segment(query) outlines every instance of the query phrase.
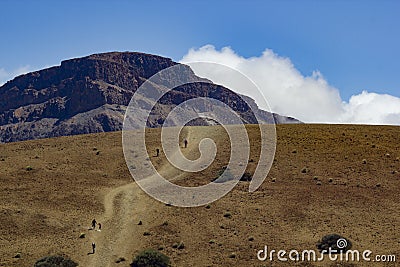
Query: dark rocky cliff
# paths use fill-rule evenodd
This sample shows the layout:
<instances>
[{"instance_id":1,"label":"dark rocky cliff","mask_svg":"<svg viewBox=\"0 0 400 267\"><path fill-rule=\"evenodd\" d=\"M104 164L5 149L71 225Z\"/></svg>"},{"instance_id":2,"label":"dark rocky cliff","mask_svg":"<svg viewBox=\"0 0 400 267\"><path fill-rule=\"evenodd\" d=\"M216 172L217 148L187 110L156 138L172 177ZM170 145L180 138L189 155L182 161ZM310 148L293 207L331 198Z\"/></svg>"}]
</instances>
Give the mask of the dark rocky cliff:
<instances>
[{"instance_id":1,"label":"dark rocky cliff","mask_svg":"<svg viewBox=\"0 0 400 267\"><path fill-rule=\"evenodd\" d=\"M178 64L170 59L154 55L132 52L112 52L63 61L60 66L53 67L19 76L0 87L0 142L8 142L67 135L121 130L125 110L137 88L146 80L161 70ZM186 100L197 97L206 96L217 99L227 104L241 115L245 123L256 123L255 118L250 109L249 105L235 93L224 87L215 84L203 83L197 83L181 86L171 91L162 98L159 103L163 108L154 110L148 124L149 127L159 127L165 118L166 111ZM260 123L271 123L269 113L258 109L254 103L252 108L265 120ZM277 123L299 123L295 119L281 116L274 114L274 118ZM196 77L189 66L182 65L183 70L180 75Z\"/></svg>"}]
</instances>

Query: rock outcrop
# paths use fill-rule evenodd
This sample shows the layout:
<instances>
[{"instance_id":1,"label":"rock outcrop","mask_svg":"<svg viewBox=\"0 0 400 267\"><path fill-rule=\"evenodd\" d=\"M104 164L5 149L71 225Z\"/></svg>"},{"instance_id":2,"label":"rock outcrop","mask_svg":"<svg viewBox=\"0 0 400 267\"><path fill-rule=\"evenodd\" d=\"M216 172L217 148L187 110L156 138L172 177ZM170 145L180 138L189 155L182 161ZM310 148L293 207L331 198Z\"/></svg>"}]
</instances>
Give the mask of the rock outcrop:
<instances>
[{"instance_id":1,"label":"rock outcrop","mask_svg":"<svg viewBox=\"0 0 400 267\"><path fill-rule=\"evenodd\" d=\"M161 70L178 64L170 59L154 55L132 52L111 52L63 61L61 65L19 76L0 87L0 142L9 142L50 137L121 130L125 111L133 95L142 83ZM247 103L236 93L220 85L200 82L186 85L176 88L165 95L159 102L159 107L154 109L148 123L148 127L159 127L163 123L168 111L184 101L196 97L205 96L217 99L228 105L239 114L245 123L257 123L252 110L256 112L259 117L264 119L259 123L271 123L271 117L278 123L300 123L295 119L269 113L258 108L253 100L247 97ZM183 75L198 79L188 65L181 65L183 69ZM207 121L196 121L196 125L207 125Z\"/></svg>"}]
</instances>

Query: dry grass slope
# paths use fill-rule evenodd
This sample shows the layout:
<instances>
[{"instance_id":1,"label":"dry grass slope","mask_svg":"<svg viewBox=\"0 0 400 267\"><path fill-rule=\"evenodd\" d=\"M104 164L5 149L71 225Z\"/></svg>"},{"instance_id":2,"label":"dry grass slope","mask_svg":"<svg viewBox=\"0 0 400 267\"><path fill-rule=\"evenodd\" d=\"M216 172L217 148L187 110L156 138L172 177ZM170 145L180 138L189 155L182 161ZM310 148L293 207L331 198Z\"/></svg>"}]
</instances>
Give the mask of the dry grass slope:
<instances>
[{"instance_id":1,"label":"dry grass slope","mask_svg":"<svg viewBox=\"0 0 400 267\"><path fill-rule=\"evenodd\" d=\"M0 266L31 266L38 259L49 254L66 254L84 266L128 266L133 256L145 248L159 249L170 257L175 266L293 266L295 263L263 262L257 261L256 252L267 244L270 249L315 249L315 244L324 234L337 233L351 239L354 249L368 249L381 254L395 254L400 258L400 203L398 197L400 193L400 127L337 125L278 125L277 129L278 139L276 156L271 171L261 187L254 193L247 193L248 182L241 182L227 196L205 207L191 208L178 208L160 203L150 198L133 183L123 158L120 132L48 139L0 145ZM196 127L189 136L192 147L204 136L214 136L219 149L217 160L207 170L195 175L182 174L176 184L195 185L208 183L227 162L230 146L223 131L218 127ZM256 126L248 126L252 150L248 171L252 171L257 164L258 134ZM170 170L163 154L157 158L150 158L157 168L167 170L172 179L179 171ZM158 130L149 130L149 151L154 151L158 144ZM88 230L93 217L104 224L102 232ZM96 255L89 255L92 239L98 243ZM298 266L331 266L330 262L326 262ZM198 154L196 150L187 150L188 156L195 158ZM81 232L87 233L85 239L78 238ZM355 263L354 266L372 266L364 263ZM121 257L127 260L116 264ZM20 258L14 258L19 252Z\"/></svg>"}]
</instances>

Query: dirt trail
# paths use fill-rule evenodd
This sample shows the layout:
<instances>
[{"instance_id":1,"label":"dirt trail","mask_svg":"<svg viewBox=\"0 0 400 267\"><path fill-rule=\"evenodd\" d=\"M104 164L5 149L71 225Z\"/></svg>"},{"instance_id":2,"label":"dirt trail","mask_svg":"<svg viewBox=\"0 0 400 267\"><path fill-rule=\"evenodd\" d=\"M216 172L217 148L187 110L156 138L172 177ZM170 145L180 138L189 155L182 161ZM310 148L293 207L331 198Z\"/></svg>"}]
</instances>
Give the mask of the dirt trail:
<instances>
[{"instance_id":1,"label":"dirt trail","mask_svg":"<svg viewBox=\"0 0 400 267\"><path fill-rule=\"evenodd\" d=\"M132 255L128 254L135 250L143 248L143 239L142 239L144 228L138 224L139 221L152 222L151 213L155 208L149 196L134 182L113 189L106 194L104 200L104 213L98 220L102 225L102 231L89 231L88 240L96 243L96 253L87 255L82 261L81 266L105 267L112 266L129 266ZM173 170L172 165L163 162L159 171L166 173ZM196 133L189 128L186 138L196 138ZM125 263L114 263L120 257L127 257ZM187 152L196 149L196 146L192 146L185 151Z\"/></svg>"}]
</instances>

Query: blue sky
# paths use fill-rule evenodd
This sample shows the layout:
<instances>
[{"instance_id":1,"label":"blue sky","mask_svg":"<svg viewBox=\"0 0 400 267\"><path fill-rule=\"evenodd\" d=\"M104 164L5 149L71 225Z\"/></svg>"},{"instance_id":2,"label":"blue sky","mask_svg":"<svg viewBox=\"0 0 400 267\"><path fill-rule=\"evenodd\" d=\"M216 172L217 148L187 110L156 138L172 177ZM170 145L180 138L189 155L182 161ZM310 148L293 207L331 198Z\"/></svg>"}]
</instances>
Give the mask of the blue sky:
<instances>
[{"instance_id":1,"label":"blue sky","mask_svg":"<svg viewBox=\"0 0 400 267\"><path fill-rule=\"evenodd\" d=\"M400 17L398 13L400 9L400 1L231 1L45 1L22 1L2 0L0 4L0 31L2 38L0 45L0 69L5 77L22 68L33 69L59 64L61 60L106 51L141 51L170 57L177 61L187 54L190 48L199 48L208 44L214 45L217 50L227 46L243 57L259 57L265 49L270 49L279 56L289 58L295 67L305 76L310 76L314 70L320 71L329 84L339 89L342 99L348 101L350 96L358 94L363 90L400 97L400 78L399 71L400 51Z\"/></svg>"}]
</instances>

